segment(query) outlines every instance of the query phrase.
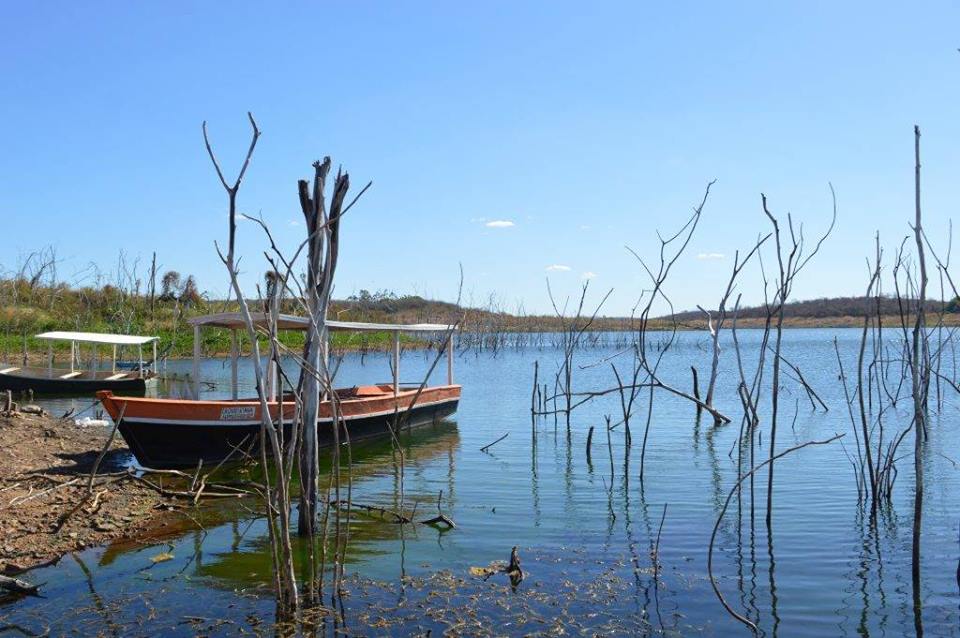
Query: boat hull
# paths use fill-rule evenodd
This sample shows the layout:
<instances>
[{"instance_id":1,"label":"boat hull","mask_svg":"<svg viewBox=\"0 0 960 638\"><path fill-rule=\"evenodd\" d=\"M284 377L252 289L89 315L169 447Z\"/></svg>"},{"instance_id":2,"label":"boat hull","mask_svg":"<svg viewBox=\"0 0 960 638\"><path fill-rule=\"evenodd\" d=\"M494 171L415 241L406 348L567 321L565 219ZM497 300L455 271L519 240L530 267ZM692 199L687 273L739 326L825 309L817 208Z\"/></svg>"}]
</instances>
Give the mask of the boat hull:
<instances>
[{"instance_id":1,"label":"boat hull","mask_svg":"<svg viewBox=\"0 0 960 638\"><path fill-rule=\"evenodd\" d=\"M195 467L202 460L204 465L214 464L231 457L241 459L243 453L259 455L261 430L259 401L205 401L145 399L112 396L110 392L98 392L106 409L114 420L120 419L119 431L141 466L152 468ZM460 394L459 385L425 389L413 402L415 393L403 392L396 396L391 395L341 401L341 442L349 439L352 443L371 438L389 435L397 419L403 429L428 425L451 415L457 410ZM318 441L321 447L332 445L334 436L333 421L329 416L329 403L322 402L320 411ZM287 441L292 434L293 404L287 402L284 406L284 436ZM280 408L279 403L270 403L270 412L276 423Z\"/></svg>"},{"instance_id":2,"label":"boat hull","mask_svg":"<svg viewBox=\"0 0 960 638\"><path fill-rule=\"evenodd\" d=\"M145 394L148 378L135 378L116 380L86 378L64 379L55 377L0 373L0 391L25 392L31 391L36 394L51 394L73 396L91 395L100 390L106 390L126 394Z\"/></svg>"}]
</instances>

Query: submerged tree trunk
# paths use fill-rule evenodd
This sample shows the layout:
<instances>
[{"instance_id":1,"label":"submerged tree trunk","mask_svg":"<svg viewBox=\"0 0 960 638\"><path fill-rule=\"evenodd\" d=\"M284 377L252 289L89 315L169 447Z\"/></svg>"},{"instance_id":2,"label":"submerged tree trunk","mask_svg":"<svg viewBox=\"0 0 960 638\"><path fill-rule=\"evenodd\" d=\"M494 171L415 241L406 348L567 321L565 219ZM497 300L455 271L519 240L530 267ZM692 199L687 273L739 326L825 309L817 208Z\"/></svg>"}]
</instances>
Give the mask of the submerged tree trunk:
<instances>
[{"instance_id":1,"label":"submerged tree trunk","mask_svg":"<svg viewBox=\"0 0 960 638\"><path fill-rule=\"evenodd\" d=\"M326 358L327 338L326 315L332 293L333 279L338 257L339 221L343 204L349 185L349 176L343 172L337 175L328 213L324 199L326 180L331 164L330 158L326 157L323 162L314 162L315 172L311 196L307 180L298 181L300 202L305 218L308 235L306 303L310 317L304 353L305 364L300 370L299 389L303 402L302 417L303 436L300 451L301 490L298 524L298 535L311 538L316 532L319 483L318 420L320 403L331 390ZM339 425L334 423L334 435L339 431Z\"/></svg>"},{"instance_id":2,"label":"submerged tree trunk","mask_svg":"<svg viewBox=\"0 0 960 638\"><path fill-rule=\"evenodd\" d=\"M912 336L911 373L915 440L914 459L915 487L912 538L912 584L915 619L919 624L921 599L920 592L920 548L924 486L922 450L926 427L925 401L926 397L926 367L928 360L923 354L926 349L925 318L925 304L927 277L921 220L920 191L920 129L915 125L915 215L914 234L918 252L919 284L915 322Z\"/></svg>"}]
</instances>

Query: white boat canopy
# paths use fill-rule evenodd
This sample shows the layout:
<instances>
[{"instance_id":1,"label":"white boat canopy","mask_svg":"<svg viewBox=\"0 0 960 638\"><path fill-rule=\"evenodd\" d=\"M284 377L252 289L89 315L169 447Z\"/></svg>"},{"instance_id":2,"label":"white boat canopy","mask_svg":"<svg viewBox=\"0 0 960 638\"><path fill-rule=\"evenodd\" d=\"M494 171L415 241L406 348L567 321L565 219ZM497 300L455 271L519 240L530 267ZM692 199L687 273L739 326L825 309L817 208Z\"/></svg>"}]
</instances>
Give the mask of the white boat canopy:
<instances>
[{"instance_id":1,"label":"white boat canopy","mask_svg":"<svg viewBox=\"0 0 960 638\"><path fill-rule=\"evenodd\" d=\"M116 374L117 356L117 346L136 346L138 351L138 372L139 376L144 376L143 353L143 346L152 342L153 350L153 360L152 367L157 366L157 344L160 337L101 333L62 331L52 331L36 335L37 339L69 341L71 345L70 368L71 373L75 373L75 361L78 357L78 343L92 343L95 357L97 348L96 344L104 344L113 346L112 359L112 371ZM52 344L48 344L48 365L52 372L53 362L53 353Z\"/></svg>"},{"instance_id":2,"label":"white boat canopy","mask_svg":"<svg viewBox=\"0 0 960 638\"><path fill-rule=\"evenodd\" d=\"M35 336L36 338L43 339L93 343L113 345L136 345L141 346L151 342L159 341L159 337L153 336L122 335L118 334L60 331L44 332Z\"/></svg>"},{"instance_id":3,"label":"white boat canopy","mask_svg":"<svg viewBox=\"0 0 960 638\"><path fill-rule=\"evenodd\" d=\"M400 334L405 332L412 333L431 333L446 332L447 372L448 385L453 385L453 350L452 333L458 327L454 325L427 323L407 324L372 323L328 320L324 323L328 331L376 331L393 333L393 384L395 393L399 392ZM194 327L193 381L195 399L200 397L200 367L201 345L200 330L204 327L231 329L231 377L232 395L235 400L238 396L238 360L239 354L238 331L246 330L247 325L242 312L226 312L194 317L186 321ZM277 318L277 330L307 331L311 321L303 316L279 314ZM267 383L270 400L274 400L278 383L277 374L272 359L268 364ZM266 328L270 322L270 314L263 312L250 312L255 327Z\"/></svg>"},{"instance_id":4,"label":"white boat canopy","mask_svg":"<svg viewBox=\"0 0 960 638\"><path fill-rule=\"evenodd\" d=\"M427 323L405 324L374 323L327 320L326 324L327 330L350 331L389 331L412 332L443 332L455 329L454 325ZM188 319L188 323L192 325L236 330L247 328L242 312L231 312L201 316ZM279 314L277 321L277 328L281 330L307 330L309 326L309 319L305 317L285 314ZM266 327L269 323L270 317L266 312L250 313L256 327Z\"/></svg>"}]
</instances>

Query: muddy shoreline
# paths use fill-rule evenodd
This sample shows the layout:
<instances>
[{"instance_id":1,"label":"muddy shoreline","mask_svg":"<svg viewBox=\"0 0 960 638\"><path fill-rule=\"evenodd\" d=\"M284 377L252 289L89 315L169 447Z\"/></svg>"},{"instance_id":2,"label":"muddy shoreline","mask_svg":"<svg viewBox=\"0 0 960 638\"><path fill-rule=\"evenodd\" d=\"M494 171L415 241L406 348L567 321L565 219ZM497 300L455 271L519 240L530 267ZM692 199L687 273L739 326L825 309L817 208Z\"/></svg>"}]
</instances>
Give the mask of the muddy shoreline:
<instances>
[{"instance_id":1,"label":"muddy shoreline","mask_svg":"<svg viewBox=\"0 0 960 638\"><path fill-rule=\"evenodd\" d=\"M121 539L154 538L184 527L185 517L177 514L181 505L135 478L128 468L131 456L119 436L112 442L99 467L91 489L90 473L95 461L108 439L109 429L98 426L78 427L72 418L63 419L45 415L17 414L0 415L0 573L15 575L39 566L54 563L67 553Z\"/></svg>"}]
</instances>

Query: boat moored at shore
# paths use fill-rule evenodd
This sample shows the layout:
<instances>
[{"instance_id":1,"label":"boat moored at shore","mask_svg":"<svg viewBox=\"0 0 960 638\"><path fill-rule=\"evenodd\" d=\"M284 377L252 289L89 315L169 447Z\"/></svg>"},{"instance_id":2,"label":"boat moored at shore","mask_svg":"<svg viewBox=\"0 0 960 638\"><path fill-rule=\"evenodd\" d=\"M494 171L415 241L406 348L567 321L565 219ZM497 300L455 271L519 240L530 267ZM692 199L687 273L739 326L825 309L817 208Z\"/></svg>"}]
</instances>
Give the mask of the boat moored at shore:
<instances>
[{"instance_id":1,"label":"boat moored at shore","mask_svg":"<svg viewBox=\"0 0 960 638\"><path fill-rule=\"evenodd\" d=\"M147 384L156 378L156 374L143 362L143 345L152 344L154 353L149 367L156 367L158 337L101 333L55 331L38 334L36 338L49 341L47 367L33 366L0 365L0 390L41 394L79 395L90 394L100 390L124 393L141 394L145 392ZM118 370L117 347L137 347L138 363L133 369ZM52 343L56 341L70 342L69 368L55 368ZM85 370L78 365L79 359L78 347L80 343L91 344L93 350L92 365ZM101 370L97 364L99 345L112 346L111 368Z\"/></svg>"},{"instance_id":2,"label":"boat moored at shore","mask_svg":"<svg viewBox=\"0 0 960 638\"><path fill-rule=\"evenodd\" d=\"M97 393L106 411L118 424L118 430L141 465L152 468L195 466L201 461L208 465L258 450L263 419L262 404L259 398L237 398L238 331L246 328L240 313L223 313L190 319L195 331L193 399L121 397L106 389ZM452 326L437 324L378 324L328 321L327 330L364 331L389 331L394 337L393 383L357 386L335 390L335 397L320 402L317 421L319 446L330 445L334 439L334 426L342 428L341 440L358 441L432 423L451 415L457 410L462 387L453 383ZM400 384L399 379L399 336L401 332L446 333L447 384L433 386ZM232 330L231 373L231 398L207 400L200 397L199 360L200 330L203 326ZM291 435L295 417L295 401L291 395L278 393L280 375L271 362L266 371L267 408L272 423L283 426L285 438ZM287 330L306 330L308 319L281 314L277 326ZM256 314L253 321L260 327L270 320L264 314Z\"/></svg>"}]
</instances>

